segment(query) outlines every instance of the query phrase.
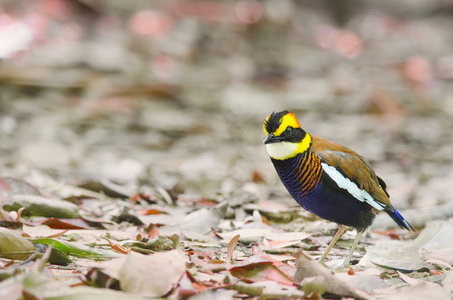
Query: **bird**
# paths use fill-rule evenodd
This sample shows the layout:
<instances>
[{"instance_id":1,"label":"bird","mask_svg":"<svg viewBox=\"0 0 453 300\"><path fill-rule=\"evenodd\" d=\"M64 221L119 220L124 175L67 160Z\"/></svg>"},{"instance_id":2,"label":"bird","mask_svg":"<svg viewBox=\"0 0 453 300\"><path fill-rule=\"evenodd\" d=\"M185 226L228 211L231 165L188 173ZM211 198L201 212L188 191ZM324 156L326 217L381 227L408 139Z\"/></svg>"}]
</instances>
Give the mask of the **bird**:
<instances>
[{"instance_id":1,"label":"bird","mask_svg":"<svg viewBox=\"0 0 453 300\"><path fill-rule=\"evenodd\" d=\"M347 257L337 270L349 268L352 255L365 230L371 225L377 213L383 211L387 213L396 223L399 227L411 231L416 231L393 206L390 202L385 182L377 175L367 160L352 150L342 145L311 134L302 129L294 113L285 110L278 112L273 112L264 121L263 128L266 135L263 142L279 177L289 193L302 208L324 219L338 224L338 229L325 251L318 261L325 266L324 260L335 244L348 227L356 228L357 233Z\"/></svg>"}]
</instances>

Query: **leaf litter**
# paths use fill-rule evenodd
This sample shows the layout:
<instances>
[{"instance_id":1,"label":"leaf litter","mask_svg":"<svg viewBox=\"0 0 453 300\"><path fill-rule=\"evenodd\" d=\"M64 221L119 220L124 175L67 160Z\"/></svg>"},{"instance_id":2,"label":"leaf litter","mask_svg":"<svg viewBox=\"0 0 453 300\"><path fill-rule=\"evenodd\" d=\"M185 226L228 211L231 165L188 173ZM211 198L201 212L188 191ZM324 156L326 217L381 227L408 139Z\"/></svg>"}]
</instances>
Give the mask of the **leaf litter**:
<instances>
[{"instance_id":1,"label":"leaf litter","mask_svg":"<svg viewBox=\"0 0 453 300\"><path fill-rule=\"evenodd\" d=\"M0 33L25 27L36 39L21 43L0 42L2 93L0 100L0 299L90 299L141 299L145 296L166 298L221 299L262 297L271 299L292 298L424 299L428 298L451 299L453 288L450 233L453 214L449 189L453 173L451 81L453 70L448 16L441 13L441 5L372 3L340 17L335 7L300 5L294 1L270 2L247 1L210 3L196 0L190 9L184 2L122 4L60 1L41 1L22 15L5 7L1 13ZM419 231L416 235L398 230L388 217L380 214L353 256L353 267L345 273L332 273L311 259L320 257L336 227L300 209L283 189L261 144L261 123L268 113L288 108L299 114L309 132L346 145L369 159L380 176L386 180L394 204ZM343 259L355 234L347 231L329 256L330 264Z\"/></svg>"}]
</instances>

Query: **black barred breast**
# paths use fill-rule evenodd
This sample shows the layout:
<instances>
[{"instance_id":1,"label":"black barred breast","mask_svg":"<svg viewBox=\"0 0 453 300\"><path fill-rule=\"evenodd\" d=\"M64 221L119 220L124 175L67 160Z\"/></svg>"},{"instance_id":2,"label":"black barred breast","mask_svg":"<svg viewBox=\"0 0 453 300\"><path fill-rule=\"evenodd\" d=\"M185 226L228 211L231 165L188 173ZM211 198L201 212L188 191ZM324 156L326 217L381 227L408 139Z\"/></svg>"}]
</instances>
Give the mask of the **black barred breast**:
<instances>
[{"instance_id":1,"label":"black barred breast","mask_svg":"<svg viewBox=\"0 0 453 300\"><path fill-rule=\"evenodd\" d=\"M360 229L364 229L371 225L374 219L374 214L371 206L364 202L359 201L345 190L338 187L335 182L323 171L320 158L309 150L292 158L285 160L278 160L272 159L275 168L282 182L288 191L301 207L310 212L320 217L330 221Z\"/></svg>"}]
</instances>

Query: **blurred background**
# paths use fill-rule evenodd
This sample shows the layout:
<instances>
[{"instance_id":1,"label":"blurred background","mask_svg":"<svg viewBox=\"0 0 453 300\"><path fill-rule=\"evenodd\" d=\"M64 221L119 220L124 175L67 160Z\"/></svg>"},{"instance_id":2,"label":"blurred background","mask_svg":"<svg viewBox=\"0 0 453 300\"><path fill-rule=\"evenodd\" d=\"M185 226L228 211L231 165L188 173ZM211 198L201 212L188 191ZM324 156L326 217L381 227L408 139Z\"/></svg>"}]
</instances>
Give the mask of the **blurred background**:
<instances>
[{"instance_id":1,"label":"blurred background","mask_svg":"<svg viewBox=\"0 0 453 300\"><path fill-rule=\"evenodd\" d=\"M327 0L313 1L280 0L200 1L38 0L34 1L2 0L0 6L0 175L25 178L38 169L64 182L78 183L99 178L106 178L124 185L138 185L143 182L198 194L230 193L239 189L256 191L264 198L289 197L279 181L263 145L262 121L272 112L286 109L295 112L303 128L313 134L344 144L366 157L386 182L394 204L398 209L427 207L452 201L453 162L453 0L386 1Z\"/></svg>"}]
</instances>

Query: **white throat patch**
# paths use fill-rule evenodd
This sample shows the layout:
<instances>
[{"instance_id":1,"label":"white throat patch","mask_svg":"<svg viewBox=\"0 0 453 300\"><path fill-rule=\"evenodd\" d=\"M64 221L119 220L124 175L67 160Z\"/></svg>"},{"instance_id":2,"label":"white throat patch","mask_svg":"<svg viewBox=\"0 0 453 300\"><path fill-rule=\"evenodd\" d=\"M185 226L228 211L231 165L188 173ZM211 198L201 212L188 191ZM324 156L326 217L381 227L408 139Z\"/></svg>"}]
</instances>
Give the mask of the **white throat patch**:
<instances>
[{"instance_id":1,"label":"white throat patch","mask_svg":"<svg viewBox=\"0 0 453 300\"><path fill-rule=\"evenodd\" d=\"M281 160L287 159L289 157L294 156L294 154L297 150L298 146L296 143L284 142L277 142L279 143L275 143L267 144L265 145L268 153L271 158Z\"/></svg>"},{"instance_id":2,"label":"white throat patch","mask_svg":"<svg viewBox=\"0 0 453 300\"><path fill-rule=\"evenodd\" d=\"M362 202L365 202L377 209L383 211L386 205L375 200L369 193L364 190L362 190L353 182L348 178L344 177L336 168L329 165L325 163L320 163L323 169L331 178L331 179L335 181L339 187L348 191L353 197Z\"/></svg>"}]
</instances>

